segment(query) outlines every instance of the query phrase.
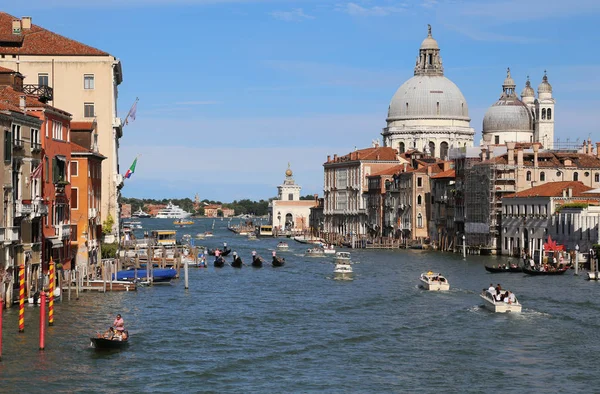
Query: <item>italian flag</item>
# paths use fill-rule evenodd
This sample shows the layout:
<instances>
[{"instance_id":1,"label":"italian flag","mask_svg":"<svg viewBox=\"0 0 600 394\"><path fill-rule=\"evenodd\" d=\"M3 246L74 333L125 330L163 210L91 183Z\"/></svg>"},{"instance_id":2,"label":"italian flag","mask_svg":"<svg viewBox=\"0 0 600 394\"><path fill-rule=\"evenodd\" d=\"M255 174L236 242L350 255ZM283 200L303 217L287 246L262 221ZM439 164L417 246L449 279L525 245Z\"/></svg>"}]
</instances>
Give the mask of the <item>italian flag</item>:
<instances>
[{"instance_id":1,"label":"italian flag","mask_svg":"<svg viewBox=\"0 0 600 394\"><path fill-rule=\"evenodd\" d=\"M127 171L124 176L125 179L129 179L130 178L132 174L134 174L137 162L137 157L136 157L133 162L129 169Z\"/></svg>"}]
</instances>

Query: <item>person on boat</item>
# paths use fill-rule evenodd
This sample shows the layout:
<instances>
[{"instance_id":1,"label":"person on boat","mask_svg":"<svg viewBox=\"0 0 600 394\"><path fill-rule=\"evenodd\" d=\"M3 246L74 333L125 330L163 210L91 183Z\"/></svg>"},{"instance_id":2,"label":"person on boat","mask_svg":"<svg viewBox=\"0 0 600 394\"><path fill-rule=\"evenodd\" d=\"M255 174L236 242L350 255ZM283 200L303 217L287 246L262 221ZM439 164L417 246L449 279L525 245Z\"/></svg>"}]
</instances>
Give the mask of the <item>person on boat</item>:
<instances>
[{"instance_id":1,"label":"person on boat","mask_svg":"<svg viewBox=\"0 0 600 394\"><path fill-rule=\"evenodd\" d=\"M102 338L106 339L111 340L113 339L115 335L115 331L113 327L111 326L102 336Z\"/></svg>"},{"instance_id":2,"label":"person on boat","mask_svg":"<svg viewBox=\"0 0 600 394\"><path fill-rule=\"evenodd\" d=\"M492 283L491 283L489 289L488 287L487 291L493 298L496 294L496 289Z\"/></svg>"},{"instance_id":3,"label":"person on boat","mask_svg":"<svg viewBox=\"0 0 600 394\"><path fill-rule=\"evenodd\" d=\"M514 294L515 293L509 292L508 301L509 304L514 304L516 302L516 298Z\"/></svg>"},{"instance_id":4,"label":"person on boat","mask_svg":"<svg viewBox=\"0 0 600 394\"><path fill-rule=\"evenodd\" d=\"M215 256L218 257L220 256L221 252L219 249L216 249L215 252Z\"/></svg>"},{"instance_id":5,"label":"person on boat","mask_svg":"<svg viewBox=\"0 0 600 394\"><path fill-rule=\"evenodd\" d=\"M120 332L124 331L124 321L121 315L119 314L118 313L114 322L113 321L113 326L116 330Z\"/></svg>"},{"instance_id":6,"label":"person on boat","mask_svg":"<svg viewBox=\"0 0 600 394\"><path fill-rule=\"evenodd\" d=\"M495 289L496 291L496 293L500 294L502 291L501 285L498 283Z\"/></svg>"}]
</instances>

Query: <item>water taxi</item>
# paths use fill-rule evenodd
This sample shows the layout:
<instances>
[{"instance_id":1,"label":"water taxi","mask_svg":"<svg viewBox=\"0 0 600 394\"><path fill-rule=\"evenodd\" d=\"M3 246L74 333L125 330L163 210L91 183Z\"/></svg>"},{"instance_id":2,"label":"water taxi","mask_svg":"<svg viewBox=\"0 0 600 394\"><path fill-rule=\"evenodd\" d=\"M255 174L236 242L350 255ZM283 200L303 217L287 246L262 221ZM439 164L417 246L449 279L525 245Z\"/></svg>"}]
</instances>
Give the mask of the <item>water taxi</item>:
<instances>
[{"instance_id":1,"label":"water taxi","mask_svg":"<svg viewBox=\"0 0 600 394\"><path fill-rule=\"evenodd\" d=\"M263 225L259 227L259 236L273 236L273 227L270 225Z\"/></svg>"},{"instance_id":2,"label":"water taxi","mask_svg":"<svg viewBox=\"0 0 600 394\"><path fill-rule=\"evenodd\" d=\"M350 261L343 261L341 262L337 262L334 268L334 274L338 277L346 277L350 276L353 272L352 265L351 267Z\"/></svg>"},{"instance_id":3,"label":"water taxi","mask_svg":"<svg viewBox=\"0 0 600 394\"><path fill-rule=\"evenodd\" d=\"M426 272L428 273L422 273L420 277L420 281L422 282L422 287L427 290L436 291L446 291L450 289L449 283L445 277L438 273L435 273L431 271Z\"/></svg>"},{"instance_id":4,"label":"water taxi","mask_svg":"<svg viewBox=\"0 0 600 394\"><path fill-rule=\"evenodd\" d=\"M335 256L335 262L338 263L350 263L351 256L349 252L337 252Z\"/></svg>"},{"instance_id":5,"label":"water taxi","mask_svg":"<svg viewBox=\"0 0 600 394\"><path fill-rule=\"evenodd\" d=\"M484 306L489 310L496 313L508 313L506 312L520 313L522 309L522 306L514 294L512 294L514 300L515 301L504 302L506 301L498 301L494 298L495 296L491 294L489 290L483 290L480 296L485 301ZM501 290L501 296L509 297L511 294L508 290Z\"/></svg>"},{"instance_id":6,"label":"water taxi","mask_svg":"<svg viewBox=\"0 0 600 394\"><path fill-rule=\"evenodd\" d=\"M176 241L177 231L175 230L154 230L151 234L156 241L158 246L175 247L177 240Z\"/></svg>"},{"instance_id":7,"label":"water taxi","mask_svg":"<svg viewBox=\"0 0 600 394\"><path fill-rule=\"evenodd\" d=\"M305 252L305 256L308 257L324 257L325 255L324 249L320 247L316 247L314 248L310 248Z\"/></svg>"}]
</instances>

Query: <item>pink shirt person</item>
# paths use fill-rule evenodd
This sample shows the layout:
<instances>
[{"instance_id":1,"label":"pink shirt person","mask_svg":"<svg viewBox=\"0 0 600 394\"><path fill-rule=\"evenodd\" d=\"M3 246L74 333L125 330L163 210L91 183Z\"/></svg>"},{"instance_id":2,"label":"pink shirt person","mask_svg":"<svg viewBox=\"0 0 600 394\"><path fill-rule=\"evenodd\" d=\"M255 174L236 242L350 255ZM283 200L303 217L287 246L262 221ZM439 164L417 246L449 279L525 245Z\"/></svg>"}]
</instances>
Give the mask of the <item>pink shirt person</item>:
<instances>
[{"instance_id":1,"label":"pink shirt person","mask_svg":"<svg viewBox=\"0 0 600 394\"><path fill-rule=\"evenodd\" d=\"M124 331L124 321L121 316L119 313L113 323L114 328L119 331Z\"/></svg>"}]
</instances>

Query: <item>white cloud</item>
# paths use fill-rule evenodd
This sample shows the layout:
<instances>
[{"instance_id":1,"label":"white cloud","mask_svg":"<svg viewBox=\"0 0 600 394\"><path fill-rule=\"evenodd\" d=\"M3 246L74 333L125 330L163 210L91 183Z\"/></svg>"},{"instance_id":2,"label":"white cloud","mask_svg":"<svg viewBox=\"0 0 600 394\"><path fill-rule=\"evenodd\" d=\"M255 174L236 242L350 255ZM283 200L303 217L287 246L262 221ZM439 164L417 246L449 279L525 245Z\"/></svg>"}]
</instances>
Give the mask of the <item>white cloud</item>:
<instances>
[{"instance_id":1,"label":"white cloud","mask_svg":"<svg viewBox=\"0 0 600 394\"><path fill-rule=\"evenodd\" d=\"M386 16L397 13L403 12L406 9L401 5L391 5L381 6L377 5L373 6L362 6L356 3L350 2L345 4L337 6L337 10L341 11L353 16Z\"/></svg>"},{"instance_id":2,"label":"white cloud","mask_svg":"<svg viewBox=\"0 0 600 394\"><path fill-rule=\"evenodd\" d=\"M300 22L309 19L314 19L314 16L309 15L305 14L302 8L297 8L290 11L274 11L269 14L276 19L288 22Z\"/></svg>"}]
</instances>

